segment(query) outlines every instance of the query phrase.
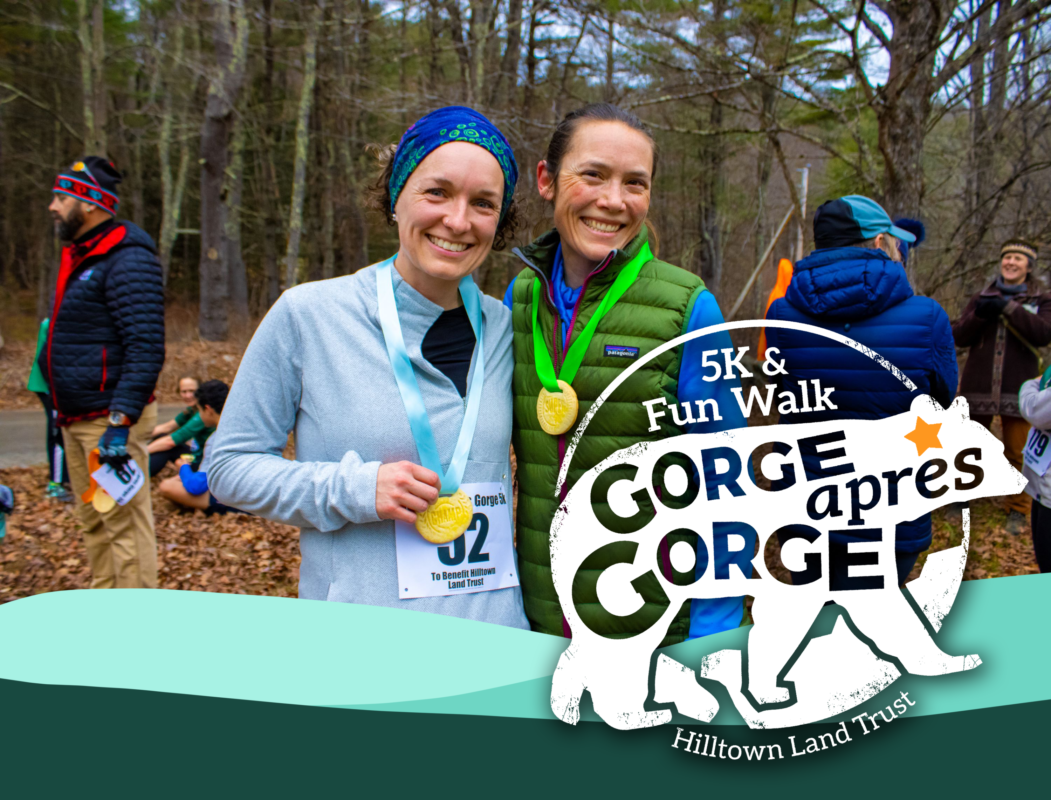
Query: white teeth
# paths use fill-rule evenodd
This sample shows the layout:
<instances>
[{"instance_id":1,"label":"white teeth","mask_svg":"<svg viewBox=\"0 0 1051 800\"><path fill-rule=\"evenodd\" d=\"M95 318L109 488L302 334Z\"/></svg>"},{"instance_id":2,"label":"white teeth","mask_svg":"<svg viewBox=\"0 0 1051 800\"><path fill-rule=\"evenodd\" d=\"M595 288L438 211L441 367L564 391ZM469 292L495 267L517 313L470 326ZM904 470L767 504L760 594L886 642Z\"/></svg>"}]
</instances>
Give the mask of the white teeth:
<instances>
[{"instance_id":1,"label":"white teeth","mask_svg":"<svg viewBox=\"0 0 1051 800\"><path fill-rule=\"evenodd\" d=\"M455 243L433 236L428 236L429 239L438 246L444 249L455 252L461 252L467 249L468 245L465 243Z\"/></svg>"},{"instance_id":2,"label":"white teeth","mask_svg":"<svg viewBox=\"0 0 1051 800\"><path fill-rule=\"evenodd\" d=\"M615 232L621 228L620 224L613 224L603 223L588 219L583 219L584 224L588 227L599 232Z\"/></svg>"}]
</instances>

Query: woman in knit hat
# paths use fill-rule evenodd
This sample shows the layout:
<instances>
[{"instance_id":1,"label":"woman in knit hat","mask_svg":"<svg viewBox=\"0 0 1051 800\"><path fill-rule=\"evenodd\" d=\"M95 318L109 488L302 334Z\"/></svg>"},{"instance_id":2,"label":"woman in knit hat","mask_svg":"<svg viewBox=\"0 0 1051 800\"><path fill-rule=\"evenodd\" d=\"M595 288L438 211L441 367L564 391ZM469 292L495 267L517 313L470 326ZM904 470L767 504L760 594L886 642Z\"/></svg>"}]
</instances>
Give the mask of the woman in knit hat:
<instances>
[{"instance_id":1,"label":"woman in knit hat","mask_svg":"<svg viewBox=\"0 0 1051 800\"><path fill-rule=\"evenodd\" d=\"M1040 359L1038 349L1051 343L1051 294L1044 291L1032 274L1038 255L1035 245L1014 237L1002 244L1000 272L992 283L973 296L952 330L957 347L971 348L962 375L960 392L968 401L972 418L989 428L995 415L1000 417L1006 457L1017 470L1022 470L1022 453L1030 427L1019 410L1018 393L1023 382L1040 375ZM1031 501L1023 491L1006 499L1008 513L1007 530L1014 536L1024 531Z\"/></svg>"}]
</instances>

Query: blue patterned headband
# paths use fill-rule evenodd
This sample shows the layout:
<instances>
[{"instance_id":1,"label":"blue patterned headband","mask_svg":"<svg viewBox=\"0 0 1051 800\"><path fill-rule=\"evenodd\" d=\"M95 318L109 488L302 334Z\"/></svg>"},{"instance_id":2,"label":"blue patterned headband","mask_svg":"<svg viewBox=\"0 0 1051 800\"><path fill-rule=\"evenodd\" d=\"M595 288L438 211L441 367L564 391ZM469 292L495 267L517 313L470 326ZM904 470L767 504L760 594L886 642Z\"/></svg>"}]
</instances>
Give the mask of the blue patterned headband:
<instances>
[{"instance_id":1,"label":"blue patterned headband","mask_svg":"<svg viewBox=\"0 0 1051 800\"><path fill-rule=\"evenodd\" d=\"M413 171L429 154L442 145L452 142L469 142L484 148L496 158L504 177L504 189L500 215L502 221L510 207L518 177L518 168L510 145L500 130L481 114L467 107L449 106L437 110L421 118L408 128L398 144L389 185L392 214L398 198Z\"/></svg>"}]
</instances>

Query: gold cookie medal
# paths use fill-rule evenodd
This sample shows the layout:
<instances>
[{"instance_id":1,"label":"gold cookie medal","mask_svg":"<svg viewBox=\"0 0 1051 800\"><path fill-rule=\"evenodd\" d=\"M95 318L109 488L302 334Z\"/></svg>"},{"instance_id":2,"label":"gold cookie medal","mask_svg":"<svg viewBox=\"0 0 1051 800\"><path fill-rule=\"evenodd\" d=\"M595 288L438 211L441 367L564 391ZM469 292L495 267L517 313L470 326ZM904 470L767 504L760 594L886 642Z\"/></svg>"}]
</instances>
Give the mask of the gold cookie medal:
<instances>
[{"instance_id":1,"label":"gold cookie medal","mask_svg":"<svg viewBox=\"0 0 1051 800\"><path fill-rule=\"evenodd\" d=\"M96 489L92 498L92 504L95 510L100 514L104 514L113 509L116 505L116 501L106 492L99 485Z\"/></svg>"},{"instance_id":2,"label":"gold cookie medal","mask_svg":"<svg viewBox=\"0 0 1051 800\"><path fill-rule=\"evenodd\" d=\"M557 393L550 392L545 388L541 390L537 402L537 414L542 430L551 435L561 435L570 429L576 421L579 409L579 403L575 392L570 384L562 380L558 380L558 385L561 391Z\"/></svg>"},{"instance_id":3,"label":"gold cookie medal","mask_svg":"<svg viewBox=\"0 0 1051 800\"><path fill-rule=\"evenodd\" d=\"M455 540L467 530L473 517L473 509L472 500L460 489L450 496L441 496L424 511L417 514L416 528L424 539L435 544L443 544Z\"/></svg>"}]
</instances>

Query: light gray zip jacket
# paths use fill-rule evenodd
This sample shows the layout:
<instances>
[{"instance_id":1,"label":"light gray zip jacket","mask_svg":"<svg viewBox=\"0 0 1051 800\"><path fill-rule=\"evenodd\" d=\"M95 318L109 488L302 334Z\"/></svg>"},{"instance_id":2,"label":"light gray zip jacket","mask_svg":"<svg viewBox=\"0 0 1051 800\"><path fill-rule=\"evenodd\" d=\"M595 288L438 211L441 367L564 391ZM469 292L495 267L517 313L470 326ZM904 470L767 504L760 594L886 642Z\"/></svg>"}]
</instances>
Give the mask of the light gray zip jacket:
<instances>
[{"instance_id":1,"label":"light gray zip jacket","mask_svg":"<svg viewBox=\"0 0 1051 800\"><path fill-rule=\"evenodd\" d=\"M1023 418L1035 428L1047 432L1051 432L1051 386L1042 390L1040 388L1041 378L1036 378L1023 383L1019 392L1019 409ZM1042 477L1028 466L1023 466L1023 474L1029 482L1024 490L1043 506L1051 508L1051 468Z\"/></svg>"},{"instance_id":2,"label":"light gray zip jacket","mask_svg":"<svg viewBox=\"0 0 1051 800\"><path fill-rule=\"evenodd\" d=\"M304 284L285 292L261 322L242 360L217 429L209 441L208 481L212 492L220 502L302 529L299 597L419 610L527 629L520 588L444 597L399 600L393 520L379 520L375 509L377 472L382 463L420 460L389 360L378 317L375 266L348 276ZM479 418L462 482L503 482L506 497L512 497L509 452L512 418L512 315L497 299L482 295L486 371ZM407 351L415 370L444 469L449 468L466 405L451 380L422 358L422 339L443 310L403 281L395 268L393 275L395 295ZM295 462L281 456L291 430L295 430Z\"/></svg>"}]
</instances>

